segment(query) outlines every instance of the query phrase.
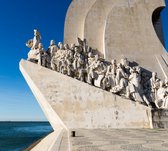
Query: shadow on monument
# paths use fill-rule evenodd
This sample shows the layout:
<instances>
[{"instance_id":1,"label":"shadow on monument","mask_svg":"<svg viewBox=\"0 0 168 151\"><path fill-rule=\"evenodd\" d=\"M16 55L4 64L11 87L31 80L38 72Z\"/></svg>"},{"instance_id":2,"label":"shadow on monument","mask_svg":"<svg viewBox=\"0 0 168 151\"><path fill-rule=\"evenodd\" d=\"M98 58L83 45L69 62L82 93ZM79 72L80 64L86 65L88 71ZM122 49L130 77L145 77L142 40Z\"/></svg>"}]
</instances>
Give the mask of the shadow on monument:
<instances>
[{"instance_id":1,"label":"shadow on monument","mask_svg":"<svg viewBox=\"0 0 168 151\"><path fill-rule=\"evenodd\" d=\"M152 20L155 31L157 35L157 36L164 47L165 49L164 37L162 24L161 15L162 10L166 7L160 7L156 9L155 9L152 15Z\"/></svg>"}]
</instances>

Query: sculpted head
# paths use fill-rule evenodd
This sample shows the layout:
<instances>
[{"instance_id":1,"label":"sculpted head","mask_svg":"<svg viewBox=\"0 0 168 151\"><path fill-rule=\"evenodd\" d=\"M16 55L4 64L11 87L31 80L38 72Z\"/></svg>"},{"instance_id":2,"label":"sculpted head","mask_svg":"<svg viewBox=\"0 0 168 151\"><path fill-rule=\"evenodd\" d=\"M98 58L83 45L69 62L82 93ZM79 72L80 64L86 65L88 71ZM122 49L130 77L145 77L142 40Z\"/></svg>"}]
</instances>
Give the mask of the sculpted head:
<instances>
[{"instance_id":1,"label":"sculpted head","mask_svg":"<svg viewBox=\"0 0 168 151\"><path fill-rule=\"evenodd\" d=\"M69 45L68 44L64 44L64 48L67 49L69 49Z\"/></svg>"},{"instance_id":2,"label":"sculpted head","mask_svg":"<svg viewBox=\"0 0 168 151\"><path fill-rule=\"evenodd\" d=\"M124 57L125 58L120 59L122 60L120 61L121 65L126 66L128 65L128 59Z\"/></svg>"},{"instance_id":3,"label":"sculpted head","mask_svg":"<svg viewBox=\"0 0 168 151\"><path fill-rule=\"evenodd\" d=\"M157 73L156 72L152 72L152 77L155 78L157 77Z\"/></svg>"},{"instance_id":4,"label":"sculpted head","mask_svg":"<svg viewBox=\"0 0 168 151\"><path fill-rule=\"evenodd\" d=\"M166 78L165 81L165 85L168 86L168 78Z\"/></svg>"},{"instance_id":5,"label":"sculpted head","mask_svg":"<svg viewBox=\"0 0 168 151\"><path fill-rule=\"evenodd\" d=\"M50 46L51 46L55 45L55 41L53 40L50 41Z\"/></svg>"},{"instance_id":6,"label":"sculpted head","mask_svg":"<svg viewBox=\"0 0 168 151\"><path fill-rule=\"evenodd\" d=\"M39 35L39 33L37 29L34 29L34 34L35 36Z\"/></svg>"},{"instance_id":7,"label":"sculpted head","mask_svg":"<svg viewBox=\"0 0 168 151\"><path fill-rule=\"evenodd\" d=\"M38 48L40 49L44 48L43 47L42 43L39 43Z\"/></svg>"},{"instance_id":8,"label":"sculpted head","mask_svg":"<svg viewBox=\"0 0 168 151\"><path fill-rule=\"evenodd\" d=\"M60 43L59 41L58 45L59 49L64 49L64 47L61 41Z\"/></svg>"},{"instance_id":9,"label":"sculpted head","mask_svg":"<svg viewBox=\"0 0 168 151\"><path fill-rule=\"evenodd\" d=\"M114 64L116 64L116 60L114 59L112 59L111 62L112 66Z\"/></svg>"},{"instance_id":10,"label":"sculpted head","mask_svg":"<svg viewBox=\"0 0 168 151\"><path fill-rule=\"evenodd\" d=\"M92 53L90 51L88 54L89 59L90 58L92 57Z\"/></svg>"},{"instance_id":11,"label":"sculpted head","mask_svg":"<svg viewBox=\"0 0 168 151\"><path fill-rule=\"evenodd\" d=\"M136 68L134 67L133 66L130 70L130 72L131 74L136 72ZM121 64L121 66L122 66L122 65Z\"/></svg>"},{"instance_id":12,"label":"sculpted head","mask_svg":"<svg viewBox=\"0 0 168 151\"><path fill-rule=\"evenodd\" d=\"M95 56L95 57L96 62L99 58L99 55L97 53Z\"/></svg>"},{"instance_id":13,"label":"sculpted head","mask_svg":"<svg viewBox=\"0 0 168 151\"><path fill-rule=\"evenodd\" d=\"M104 67L104 62L100 62L101 67Z\"/></svg>"},{"instance_id":14,"label":"sculpted head","mask_svg":"<svg viewBox=\"0 0 168 151\"><path fill-rule=\"evenodd\" d=\"M117 68L122 68L122 64L120 63L118 63L117 66Z\"/></svg>"},{"instance_id":15,"label":"sculpted head","mask_svg":"<svg viewBox=\"0 0 168 151\"><path fill-rule=\"evenodd\" d=\"M75 47L74 50L76 52L78 52L78 47Z\"/></svg>"},{"instance_id":16,"label":"sculpted head","mask_svg":"<svg viewBox=\"0 0 168 151\"><path fill-rule=\"evenodd\" d=\"M76 48L75 47L75 44L71 44L70 47L72 49Z\"/></svg>"},{"instance_id":17,"label":"sculpted head","mask_svg":"<svg viewBox=\"0 0 168 151\"><path fill-rule=\"evenodd\" d=\"M140 73L141 73L141 67L137 66L136 69L137 72Z\"/></svg>"}]
</instances>

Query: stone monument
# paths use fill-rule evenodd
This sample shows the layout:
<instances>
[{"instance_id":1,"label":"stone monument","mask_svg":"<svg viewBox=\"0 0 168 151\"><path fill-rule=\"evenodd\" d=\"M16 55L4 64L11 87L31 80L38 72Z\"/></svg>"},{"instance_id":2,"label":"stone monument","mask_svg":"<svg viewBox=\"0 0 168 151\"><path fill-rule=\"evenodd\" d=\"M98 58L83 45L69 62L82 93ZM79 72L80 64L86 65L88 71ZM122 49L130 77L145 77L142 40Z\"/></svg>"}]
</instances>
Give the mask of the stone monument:
<instances>
[{"instance_id":1,"label":"stone monument","mask_svg":"<svg viewBox=\"0 0 168 151\"><path fill-rule=\"evenodd\" d=\"M34 148L34 150L58 150L60 146L64 146L66 150L70 150L69 136L70 130L83 128L88 129L94 129L99 128L103 129L114 128L151 128L160 127L160 122L163 128L167 128L167 123L168 119L163 121L160 115L166 115L168 108L168 56L164 48L163 36L161 22L159 17L161 11L165 4L163 0L144 1L140 0L73 0L68 10L65 23L65 30L64 43L59 42L57 46L53 40L50 41L50 45L46 51L42 46L40 33L36 28L34 31L34 37L26 43L30 50L27 61L21 60L20 65L20 69L27 82L54 130L50 135ZM46 149L42 148L46 145Z\"/></svg>"}]
</instances>

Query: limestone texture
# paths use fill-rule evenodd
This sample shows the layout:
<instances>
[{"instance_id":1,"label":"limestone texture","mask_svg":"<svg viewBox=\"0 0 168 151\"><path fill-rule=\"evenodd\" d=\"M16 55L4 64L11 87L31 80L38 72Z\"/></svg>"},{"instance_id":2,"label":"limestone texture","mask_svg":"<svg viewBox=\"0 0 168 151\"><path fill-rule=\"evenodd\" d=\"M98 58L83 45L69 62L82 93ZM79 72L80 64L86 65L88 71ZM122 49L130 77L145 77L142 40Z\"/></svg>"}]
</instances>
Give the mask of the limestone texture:
<instances>
[{"instance_id":1,"label":"limestone texture","mask_svg":"<svg viewBox=\"0 0 168 151\"><path fill-rule=\"evenodd\" d=\"M20 63L20 69L27 82L35 96L46 116L54 129L61 127L66 129L81 128L152 128L151 113L151 108L145 106L138 103L121 97L105 91L99 88L97 88L85 83L81 83L80 81L45 68L39 65L26 61L22 60Z\"/></svg>"}]
</instances>

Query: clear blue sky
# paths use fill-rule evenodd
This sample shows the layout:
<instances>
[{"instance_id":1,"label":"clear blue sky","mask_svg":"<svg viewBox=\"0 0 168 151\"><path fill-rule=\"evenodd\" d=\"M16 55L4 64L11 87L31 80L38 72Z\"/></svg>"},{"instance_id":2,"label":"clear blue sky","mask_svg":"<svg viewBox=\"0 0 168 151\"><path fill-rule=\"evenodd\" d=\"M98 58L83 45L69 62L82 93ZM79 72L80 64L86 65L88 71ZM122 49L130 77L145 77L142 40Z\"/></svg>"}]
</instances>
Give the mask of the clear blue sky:
<instances>
[{"instance_id":1,"label":"clear blue sky","mask_svg":"<svg viewBox=\"0 0 168 151\"><path fill-rule=\"evenodd\" d=\"M54 39L56 42L63 41L63 35L65 15L71 0L9 0L0 0L0 120L46 120L38 104L22 76L19 70L19 62L21 58L27 58L27 54L29 50L25 45L28 39L33 38L33 29L37 27L40 31L42 36L42 42L45 48L47 48L51 39Z\"/></svg>"},{"instance_id":2,"label":"clear blue sky","mask_svg":"<svg viewBox=\"0 0 168 151\"><path fill-rule=\"evenodd\" d=\"M39 29L42 36L42 42L45 48L47 48L51 39L54 39L56 42L63 41L64 21L67 9L71 1L72 0L8 0L0 0L0 63L0 120L45 120L45 117L26 83L21 74L19 70L19 62L21 58L27 58L27 54L29 50L25 45L28 39L33 38L33 29L35 28ZM168 12L163 12L165 26L163 27L167 28L168 22L168 16L164 16ZM165 31L167 36L168 34L167 29Z\"/></svg>"}]
</instances>

